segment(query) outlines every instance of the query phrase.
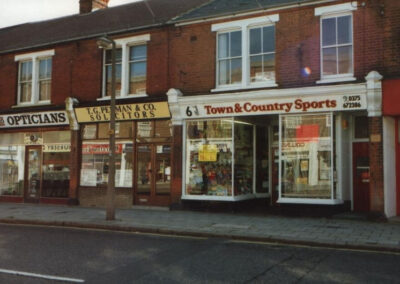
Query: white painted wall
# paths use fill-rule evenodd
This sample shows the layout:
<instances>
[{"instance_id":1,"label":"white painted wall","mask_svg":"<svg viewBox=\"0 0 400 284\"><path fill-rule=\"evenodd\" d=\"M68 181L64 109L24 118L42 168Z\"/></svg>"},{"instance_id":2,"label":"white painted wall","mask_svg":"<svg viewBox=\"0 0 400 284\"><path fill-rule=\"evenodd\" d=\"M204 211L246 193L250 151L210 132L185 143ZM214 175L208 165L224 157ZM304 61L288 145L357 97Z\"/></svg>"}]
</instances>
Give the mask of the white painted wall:
<instances>
[{"instance_id":1,"label":"white painted wall","mask_svg":"<svg viewBox=\"0 0 400 284\"><path fill-rule=\"evenodd\" d=\"M395 134L395 119L391 117L383 117L383 152L384 178L384 208L386 217L392 217L396 215L396 167Z\"/></svg>"}]
</instances>

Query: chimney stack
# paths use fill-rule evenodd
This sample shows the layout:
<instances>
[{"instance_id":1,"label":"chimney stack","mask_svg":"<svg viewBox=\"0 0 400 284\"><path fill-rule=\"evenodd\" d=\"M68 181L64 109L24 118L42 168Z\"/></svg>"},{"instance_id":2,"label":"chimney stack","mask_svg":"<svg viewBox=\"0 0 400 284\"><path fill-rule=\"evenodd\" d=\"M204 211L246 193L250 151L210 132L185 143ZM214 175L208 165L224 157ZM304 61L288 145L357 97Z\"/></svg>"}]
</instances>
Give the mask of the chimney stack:
<instances>
[{"instance_id":1,"label":"chimney stack","mask_svg":"<svg viewBox=\"0 0 400 284\"><path fill-rule=\"evenodd\" d=\"M80 14L83 14L92 12L94 10L99 9L103 9L108 7L108 4L109 0L81 0L79 1L80 5Z\"/></svg>"}]
</instances>

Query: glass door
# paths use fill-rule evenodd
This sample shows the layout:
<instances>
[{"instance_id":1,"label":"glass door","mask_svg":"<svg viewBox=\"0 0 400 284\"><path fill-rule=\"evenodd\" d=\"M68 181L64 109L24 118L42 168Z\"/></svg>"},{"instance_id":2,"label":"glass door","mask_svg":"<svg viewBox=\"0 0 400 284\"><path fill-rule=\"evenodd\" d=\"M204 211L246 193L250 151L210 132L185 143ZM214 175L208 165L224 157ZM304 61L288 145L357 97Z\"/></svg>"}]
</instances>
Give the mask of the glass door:
<instances>
[{"instance_id":1,"label":"glass door","mask_svg":"<svg viewBox=\"0 0 400 284\"><path fill-rule=\"evenodd\" d=\"M134 203L144 205L153 205L164 206L169 205L170 197L171 169L171 145L167 144L139 144L137 147L136 185Z\"/></svg>"},{"instance_id":2,"label":"glass door","mask_svg":"<svg viewBox=\"0 0 400 284\"><path fill-rule=\"evenodd\" d=\"M27 146L26 157L26 166L27 168L25 172L25 201L30 202L37 202L39 201L41 185L41 175L42 153L42 146Z\"/></svg>"}]
</instances>

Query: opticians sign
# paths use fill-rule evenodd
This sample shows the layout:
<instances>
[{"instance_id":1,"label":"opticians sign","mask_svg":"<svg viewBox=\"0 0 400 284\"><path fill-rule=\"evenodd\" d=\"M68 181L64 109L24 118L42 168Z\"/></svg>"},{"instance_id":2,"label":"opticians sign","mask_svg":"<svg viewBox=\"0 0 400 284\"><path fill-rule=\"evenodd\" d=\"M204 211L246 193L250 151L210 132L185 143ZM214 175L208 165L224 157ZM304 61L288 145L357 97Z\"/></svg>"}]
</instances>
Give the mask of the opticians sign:
<instances>
[{"instance_id":1,"label":"opticians sign","mask_svg":"<svg viewBox=\"0 0 400 284\"><path fill-rule=\"evenodd\" d=\"M225 116L250 115L302 113L333 111L361 110L367 108L367 104L365 95L344 95L342 96L327 96L291 98L273 99L269 99L253 101L248 101L229 103L208 103L192 105L185 105L184 114L187 118L196 117Z\"/></svg>"},{"instance_id":2,"label":"opticians sign","mask_svg":"<svg viewBox=\"0 0 400 284\"><path fill-rule=\"evenodd\" d=\"M65 111L49 111L47 112L23 113L14 114L0 115L0 128L8 128L29 127L53 126L62 125L68 125L69 123L67 115Z\"/></svg>"},{"instance_id":3,"label":"opticians sign","mask_svg":"<svg viewBox=\"0 0 400 284\"><path fill-rule=\"evenodd\" d=\"M116 105L116 121L133 120L151 119L158 118L170 118L170 114L167 102L152 102L148 103L132 104ZM109 121L110 119L111 110L110 106L99 106L95 107L86 107L76 108L75 111L76 116L79 123L92 122L102 122Z\"/></svg>"}]
</instances>

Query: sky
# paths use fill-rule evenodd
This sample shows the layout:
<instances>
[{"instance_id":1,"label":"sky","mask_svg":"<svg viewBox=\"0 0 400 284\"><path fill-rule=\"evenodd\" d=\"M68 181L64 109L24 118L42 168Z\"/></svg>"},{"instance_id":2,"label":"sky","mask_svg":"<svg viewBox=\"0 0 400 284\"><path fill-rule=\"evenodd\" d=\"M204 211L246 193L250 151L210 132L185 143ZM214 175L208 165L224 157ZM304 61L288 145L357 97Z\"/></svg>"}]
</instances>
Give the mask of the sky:
<instances>
[{"instance_id":1,"label":"sky","mask_svg":"<svg viewBox=\"0 0 400 284\"><path fill-rule=\"evenodd\" d=\"M2 28L19 24L38 21L70 15L79 13L79 0L0 0L0 28ZM108 7L115 6L138 1L140 0L110 0Z\"/></svg>"}]
</instances>

